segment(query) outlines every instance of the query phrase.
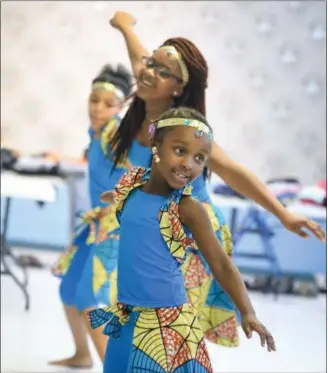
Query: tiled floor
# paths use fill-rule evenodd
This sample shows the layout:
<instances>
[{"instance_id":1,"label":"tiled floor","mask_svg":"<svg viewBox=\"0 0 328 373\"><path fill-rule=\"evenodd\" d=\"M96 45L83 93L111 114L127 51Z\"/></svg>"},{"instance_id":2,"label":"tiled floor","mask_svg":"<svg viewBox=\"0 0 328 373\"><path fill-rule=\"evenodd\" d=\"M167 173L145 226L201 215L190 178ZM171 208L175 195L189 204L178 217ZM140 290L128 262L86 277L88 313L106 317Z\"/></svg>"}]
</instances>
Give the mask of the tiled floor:
<instances>
[{"instance_id":1,"label":"tiled floor","mask_svg":"<svg viewBox=\"0 0 328 373\"><path fill-rule=\"evenodd\" d=\"M237 349L220 348L213 345L209 346L215 372L326 372L326 297L311 299L282 296L276 302L272 297L253 293L252 299L259 317L269 328L275 337L278 351L270 354L260 347L258 338L254 336L252 340L248 342L241 334L241 346ZM29 312L24 312L23 298L19 290L9 277L1 277L1 372L5 373L14 372L63 372L68 370L51 367L46 364L49 359L67 357L73 350L70 334L66 327L66 323L58 296L58 280L44 270L30 270L30 278L31 308ZM37 252L43 260L49 263L55 258L54 254ZM102 372L101 363L97 360L96 366L91 372Z\"/></svg>"}]
</instances>

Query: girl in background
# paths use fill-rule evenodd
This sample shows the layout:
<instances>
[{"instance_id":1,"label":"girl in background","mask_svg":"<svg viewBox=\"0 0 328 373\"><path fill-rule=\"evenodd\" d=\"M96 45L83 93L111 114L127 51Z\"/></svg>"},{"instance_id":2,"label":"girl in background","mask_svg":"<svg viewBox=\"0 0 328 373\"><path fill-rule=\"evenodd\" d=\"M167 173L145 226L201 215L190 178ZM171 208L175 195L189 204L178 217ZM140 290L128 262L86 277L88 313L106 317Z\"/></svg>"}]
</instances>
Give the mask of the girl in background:
<instances>
[{"instance_id":1,"label":"girl in background","mask_svg":"<svg viewBox=\"0 0 328 373\"><path fill-rule=\"evenodd\" d=\"M60 297L63 304L68 323L72 333L75 345L75 352L72 357L61 360L49 362L50 364L85 368L91 367L93 363L88 345L87 334L89 330L93 342L100 357L103 360L107 339L101 332L90 329L86 316L87 311L101 304L110 305L113 299L112 292L116 291L117 237L115 230L117 224L116 219L109 219L104 216L112 209L100 201L100 194L109 189L112 189L124 172L131 164L148 166L150 159L150 152L148 148L141 145L137 142L133 142L129 152L129 156L113 170L113 164L110 159L112 152L109 142L119 125L118 114L122 107L122 103L129 96L131 88L131 76L125 67L120 64L116 70L111 66L107 64L92 82L88 105L89 109L90 126L89 131L90 141L88 149L88 168L89 192L92 208L83 218L84 222L77 230L72 245L59 259L53 269L53 273L62 278L60 286Z\"/></svg>"}]
</instances>

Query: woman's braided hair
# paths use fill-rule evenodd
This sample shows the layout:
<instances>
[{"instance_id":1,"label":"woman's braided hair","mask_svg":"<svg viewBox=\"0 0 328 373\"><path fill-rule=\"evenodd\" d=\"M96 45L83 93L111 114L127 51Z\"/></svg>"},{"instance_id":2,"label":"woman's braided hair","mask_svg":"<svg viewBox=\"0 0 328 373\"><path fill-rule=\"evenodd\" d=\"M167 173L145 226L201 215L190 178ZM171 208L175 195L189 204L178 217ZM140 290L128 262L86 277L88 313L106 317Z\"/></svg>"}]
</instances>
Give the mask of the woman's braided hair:
<instances>
[{"instance_id":1,"label":"woman's braided hair","mask_svg":"<svg viewBox=\"0 0 328 373\"><path fill-rule=\"evenodd\" d=\"M162 46L174 46L181 55L188 69L189 75L189 80L184 88L181 96L174 98L174 102L173 107L187 106L198 111L203 115L206 116L205 103L205 90L207 86L208 70L206 60L198 49L192 42L187 39L178 37L169 39L164 42ZM145 108L145 104L143 100L135 96L118 129L110 143L113 150L113 160L114 168L123 160L132 145L133 141L141 127L146 115Z\"/></svg>"}]
</instances>

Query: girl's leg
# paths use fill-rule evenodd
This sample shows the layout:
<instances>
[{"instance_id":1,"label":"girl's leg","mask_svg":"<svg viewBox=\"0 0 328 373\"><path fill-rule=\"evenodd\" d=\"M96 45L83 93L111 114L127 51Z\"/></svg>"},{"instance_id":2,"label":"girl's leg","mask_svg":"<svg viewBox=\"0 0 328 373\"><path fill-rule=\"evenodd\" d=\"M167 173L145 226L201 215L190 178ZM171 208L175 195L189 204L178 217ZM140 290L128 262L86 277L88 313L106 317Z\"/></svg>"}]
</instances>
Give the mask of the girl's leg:
<instances>
[{"instance_id":1,"label":"girl's leg","mask_svg":"<svg viewBox=\"0 0 328 373\"><path fill-rule=\"evenodd\" d=\"M95 346L97 352L102 362L104 361L105 353L107 345L108 339L106 335L102 333L103 328L91 329L88 317L88 312L97 307L98 301L95 295L93 288L93 270L94 250L94 246L89 248L89 254L80 277L79 281L77 285L76 294L76 305L78 310L81 314L82 319L84 324L84 328L88 331Z\"/></svg>"},{"instance_id":2,"label":"girl's leg","mask_svg":"<svg viewBox=\"0 0 328 373\"><path fill-rule=\"evenodd\" d=\"M55 365L91 368L93 364L88 344L87 331L83 317L76 306L76 297L77 285L80 278L89 253L89 249L84 243L86 239L86 232L83 231L81 235L76 238L75 243L78 247L76 252L65 275L62 280L60 287L60 297L63 304L69 327L72 333L75 346L75 353L72 357L60 360L50 362L50 364Z\"/></svg>"},{"instance_id":3,"label":"girl's leg","mask_svg":"<svg viewBox=\"0 0 328 373\"><path fill-rule=\"evenodd\" d=\"M116 272L118 248L118 241L109 239L93 245L89 249L89 255L86 262L77 287L76 298L77 307L84 317L86 326L101 360L104 361L106 349L108 341L108 337L102 333L103 328L91 329L88 317L88 312L95 308L100 304L111 305L116 302Z\"/></svg>"},{"instance_id":4,"label":"girl's leg","mask_svg":"<svg viewBox=\"0 0 328 373\"><path fill-rule=\"evenodd\" d=\"M88 344L88 332L83 317L80 313L75 306L64 305L65 314L72 334L75 346L75 353L72 357L50 362L48 363L52 365L57 365L70 367L83 368L90 368L94 365L92 359Z\"/></svg>"}]
</instances>

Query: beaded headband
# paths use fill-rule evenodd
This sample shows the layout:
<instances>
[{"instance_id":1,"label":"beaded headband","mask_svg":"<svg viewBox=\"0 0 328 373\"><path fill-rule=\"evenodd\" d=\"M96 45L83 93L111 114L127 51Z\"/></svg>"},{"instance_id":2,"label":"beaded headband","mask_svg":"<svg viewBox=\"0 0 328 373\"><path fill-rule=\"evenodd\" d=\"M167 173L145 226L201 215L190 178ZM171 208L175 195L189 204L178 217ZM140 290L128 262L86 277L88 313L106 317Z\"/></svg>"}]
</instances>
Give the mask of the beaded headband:
<instances>
[{"instance_id":1,"label":"beaded headband","mask_svg":"<svg viewBox=\"0 0 328 373\"><path fill-rule=\"evenodd\" d=\"M189 73L186 65L181 55L177 49L173 46L162 46L160 49L167 51L169 57L171 55L175 57L177 60L179 64L181 71L183 84L184 86L188 83L189 79Z\"/></svg>"},{"instance_id":2,"label":"beaded headband","mask_svg":"<svg viewBox=\"0 0 328 373\"><path fill-rule=\"evenodd\" d=\"M211 129L204 123L200 121L194 119L176 118L170 118L168 119L164 119L157 122L157 124L154 123L149 126L149 131L152 137L154 137L156 130L160 128L176 126L187 126L195 128L196 130L195 134L196 138L200 138L203 134L206 134L211 140L213 136Z\"/></svg>"},{"instance_id":3,"label":"beaded headband","mask_svg":"<svg viewBox=\"0 0 328 373\"><path fill-rule=\"evenodd\" d=\"M97 89L101 89L106 90L106 91L115 93L117 97L121 100L124 100L125 96L123 92L113 84L108 82L97 82L92 85L92 90Z\"/></svg>"}]
</instances>

